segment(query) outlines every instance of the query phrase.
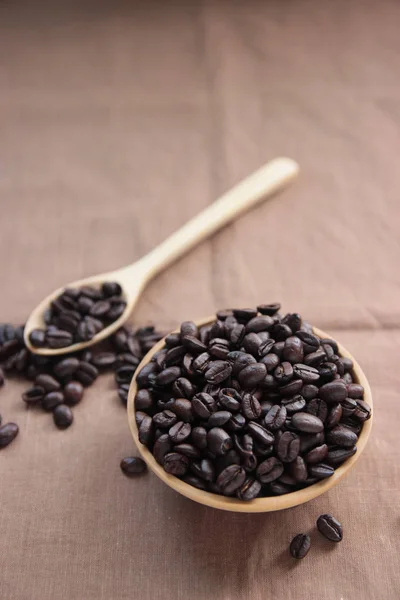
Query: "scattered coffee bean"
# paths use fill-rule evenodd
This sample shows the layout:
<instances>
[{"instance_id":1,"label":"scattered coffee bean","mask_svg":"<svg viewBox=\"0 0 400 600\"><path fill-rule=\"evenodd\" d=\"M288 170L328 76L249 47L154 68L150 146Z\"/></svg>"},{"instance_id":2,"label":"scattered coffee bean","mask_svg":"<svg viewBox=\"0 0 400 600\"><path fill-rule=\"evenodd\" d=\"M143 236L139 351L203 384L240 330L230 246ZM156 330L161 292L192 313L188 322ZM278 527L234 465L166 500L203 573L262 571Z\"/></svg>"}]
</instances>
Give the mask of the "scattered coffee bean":
<instances>
[{"instance_id":1,"label":"scattered coffee bean","mask_svg":"<svg viewBox=\"0 0 400 600\"><path fill-rule=\"evenodd\" d=\"M147 471L147 466L145 462L141 458L137 457L127 457L122 459L120 463L120 467L123 473L129 477L134 476L138 476L136 475L142 474Z\"/></svg>"},{"instance_id":2,"label":"scattered coffee bean","mask_svg":"<svg viewBox=\"0 0 400 600\"><path fill-rule=\"evenodd\" d=\"M303 559L308 553L310 549L311 545L311 540L309 535L305 534L297 534L293 539L290 545L290 553L293 558L298 559Z\"/></svg>"},{"instance_id":3,"label":"scattered coffee bean","mask_svg":"<svg viewBox=\"0 0 400 600\"><path fill-rule=\"evenodd\" d=\"M16 437L18 435L19 429L17 424L11 422L5 424L0 427L0 449L4 448L10 444Z\"/></svg>"},{"instance_id":4,"label":"scattered coffee bean","mask_svg":"<svg viewBox=\"0 0 400 600\"><path fill-rule=\"evenodd\" d=\"M334 542L338 542L342 541L343 537L343 530L342 526L332 515L328 514L323 514L318 518L317 523L317 527L320 533L329 540Z\"/></svg>"},{"instance_id":5,"label":"scattered coffee bean","mask_svg":"<svg viewBox=\"0 0 400 600\"><path fill-rule=\"evenodd\" d=\"M73 420L73 415L70 407L64 404L62 404L55 407L53 411L53 416L54 422L59 429L66 429L72 424ZM53 392L54 395L58 392Z\"/></svg>"}]
</instances>

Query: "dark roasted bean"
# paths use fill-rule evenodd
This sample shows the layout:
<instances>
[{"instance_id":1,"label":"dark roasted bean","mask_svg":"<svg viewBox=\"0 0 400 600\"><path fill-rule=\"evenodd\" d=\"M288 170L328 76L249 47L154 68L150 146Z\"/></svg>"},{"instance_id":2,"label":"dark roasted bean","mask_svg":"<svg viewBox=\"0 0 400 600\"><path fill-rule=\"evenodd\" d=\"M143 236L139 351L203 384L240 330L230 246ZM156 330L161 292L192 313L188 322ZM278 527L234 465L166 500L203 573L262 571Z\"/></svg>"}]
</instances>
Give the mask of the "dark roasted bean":
<instances>
[{"instance_id":1,"label":"dark roasted bean","mask_svg":"<svg viewBox=\"0 0 400 600\"><path fill-rule=\"evenodd\" d=\"M275 480L269 484L269 489L273 495L283 495L291 492L292 490L287 486L282 483L278 480Z\"/></svg>"},{"instance_id":2,"label":"dark roasted bean","mask_svg":"<svg viewBox=\"0 0 400 600\"><path fill-rule=\"evenodd\" d=\"M330 448L327 454L326 458L326 462L331 465L335 467L340 465L349 458L355 454L357 450L356 446L347 448L337 447Z\"/></svg>"},{"instance_id":3,"label":"dark roasted bean","mask_svg":"<svg viewBox=\"0 0 400 600\"><path fill-rule=\"evenodd\" d=\"M216 411L217 405L215 399L209 394L202 392L194 396L192 400L192 409L195 414L199 417L203 419L208 419L211 414Z\"/></svg>"},{"instance_id":4,"label":"dark roasted bean","mask_svg":"<svg viewBox=\"0 0 400 600\"><path fill-rule=\"evenodd\" d=\"M302 391L302 395L305 399L307 401L311 400L317 397L318 393L319 390L317 386L311 384L307 384L303 386Z\"/></svg>"},{"instance_id":5,"label":"dark roasted bean","mask_svg":"<svg viewBox=\"0 0 400 600\"><path fill-rule=\"evenodd\" d=\"M323 349L319 349L318 351L312 352L308 354L304 357L304 364L310 366L317 367L326 359L326 355Z\"/></svg>"},{"instance_id":6,"label":"dark roasted bean","mask_svg":"<svg viewBox=\"0 0 400 600\"><path fill-rule=\"evenodd\" d=\"M45 391L43 387L36 385L34 385L34 386L25 391L22 395L22 398L25 403L29 405L38 403L39 401L43 400L44 397L46 392Z\"/></svg>"},{"instance_id":7,"label":"dark roasted bean","mask_svg":"<svg viewBox=\"0 0 400 600\"><path fill-rule=\"evenodd\" d=\"M69 376L75 373L79 366L79 360L75 357L68 357L55 364L53 368L53 371L56 376L62 378Z\"/></svg>"},{"instance_id":8,"label":"dark roasted bean","mask_svg":"<svg viewBox=\"0 0 400 600\"><path fill-rule=\"evenodd\" d=\"M211 428L216 427L220 427L226 424L230 419L232 415L233 414L228 411L217 411L210 416L207 422L207 426Z\"/></svg>"},{"instance_id":9,"label":"dark roasted bean","mask_svg":"<svg viewBox=\"0 0 400 600\"><path fill-rule=\"evenodd\" d=\"M219 475L217 479L217 483L223 495L231 495L237 491L243 484L246 477L246 473L240 465L233 464L226 467Z\"/></svg>"},{"instance_id":10,"label":"dark roasted bean","mask_svg":"<svg viewBox=\"0 0 400 600\"><path fill-rule=\"evenodd\" d=\"M178 452L190 458L200 458L201 456L201 452L198 448L193 445L189 443L182 443L174 446L174 451Z\"/></svg>"},{"instance_id":11,"label":"dark roasted bean","mask_svg":"<svg viewBox=\"0 0 400 600\"><path fill-rule=\"evenodd\" d=\"M279 388L279 394L284 398L290 398L298 394L302 390L303 386L303 382L299 379L295 379L284 385Z\"/></svg>"},{"instance_id":12,"label":"dark roasted bean","mask_svg":"<svg viewBox=\"0 0 400 600\"><path fill-rule=\"evenodd\" d=\"M328 514L323 514L318 518L317 523L317 527L319 531L323 536L329 540L334 542L338 542L342 541L343 537L343 529L341 524L332 515Z\"/></svg>"},{"instance_id":13,"label":"dark roasted bean","mask_svg":"<svg viewBox=\"0 0 400 600\"><path fill-rule=\"evenodd\" d=\"M170 410L176 414L179 420L188 423L193 421L192 403L187 399L181 398L173 401Z\"/></svg>"},{"instance_id":14,"label":"dark roasted bean","mask_svg":"<svg viewBox=\"0 0 400 600\"><path fill-rule=\"evenodd\" d=\"M347 394L347 388L345 383L341 380L337 380L326 384L321 387L319 391L319 397L324 400L328 403L335 403L342 402L346 398Z\"/></svg>"},{"instance_id":15,"label":"dark roasted bean","mask_svg":"<svg viewBox=\"0 0 400 600\"><path fill-rule=\"evenodd\" d=\"M363 422L367 420L371 417L371 409L369 405L365 402L363 400L357 399L357 406L353 414L354 418L360 421L361 422Z\"/></svg>"},{"instance_id":16,"label":"dark roasted bean","mask_svg":"<svg viewBox=\"0 0 400 600\"><path fill-rule=\"evenodd\" d=\"M318 479L324 479L329 477L333 475L334 473L334 468L330 465L322 463L317 463L319 464L311 464L309 467L309 472L311 477Z\"/></svg>"},{"instance_id":17,"label":"dark roasted bean","mask_svg":"<svg viewBox=\"0 0 400 600\"><path fill-rule=\"evenodd\" d=\"M364 394L364 389L362 385L354 383L350 383L352 384L347 385L347 394L349 398L358 399L362 399Z\"/></svg>"},{"instance_id":18,"label":"dark roasted bean","mask_svg":"<svg viewBox=\"0 0 400 600\"><path fill-rule=\"evenodd\" d=\"M5 424L0 427L0 449L2 449L9 445L16 437L19 433L19 429L17 424L11 422Z\"/></svg>"},{"instance_id":19,"label":"dark roasted bean","mask_svg":"<svg viewBox=\"0 0 400 600\"><path fill-rule=\"evenodd\" d=\"M218 455L223 455L227 453L233 446L233 440L225 430L219 427L216 427L209 430L207 434L207 444L209 449L213 454Z\"/></svg>"},{"instance_id":20,"label":"dark roasted bean","mask_svg":"<svg viewBox=\"0 0 400 600\"><path fill-rule=\"evenodd\" d=\"M276 449L278 457L283 463L290 463L294 461L298 455L300 450L300 440L298 436L294 433L289 431L285 431L279 438Z\"/></svg>"},{"instance_id":21,"label":"dark roasted bean","mask_svg":"<svg viewBox=\"0 0 400 600\"><path fill-rule=\"evenodd\" d=\"M264 461L259 464L256 471L257 477L263 484L269 483L277 479L282 475L284 467L282 463L275 457L270 457Z\"/></svg>"},{"instance_id":22,"label":"dark roasted bean","mask_svg":"<svg viewBox=\"0 0 400 600\"><path fill-rule=\"evenodd\" d=\"M226 429L230 431L237 431L243 428L246 424L246 420L244 416L242 414L238 413L234 413L226 425Z\"/></svg>"},{"instance_id":23,"label":"dark roasted bean","mask_svg":"<svg viewBox=\"0 0 400 600\"><path fill-rule=\"evenodd\" d=\"M290 545L290 553L293 558L298 559L303 559L308 553L310 549L311 545L311 540L309 535L305 534L297 534L293 539Z\"/></svg>"},{"instance_id":24,"label":"dark roasted bean","mask_svg":"<svg viewBox=\"0 0 400 600\"><path fill-rule=\"evenodd\" d=\"M48 411L52 411L56 407L64 403L64 396L62 392L58 391L54 391L47 393L41 401L41 404L44 410Z\"/></svg>"},{"instance_id":25,"label":"dark roasted bean","mask_svg":"<svg viewBox=\"0 0 400 600\"><path fill-rule=\"evenodd\" d=\"M182 421L179 421L173 425L169 430L169 434L171 441L175 444L181 443L185 441L189 437L191 433L191 428L190 424Z\"/></svg>"},{"instance_id":26,"label":"dark roasted bean","mask_svg":"<svg viewBox=\"0 0 400 600\"><path fill-rule=\"evenodd\" d=\"M306 406L306 401L301 395L297 395L291 398L286 398L282 399L281 404L286 410L288 415L291 415L297 412L304 410Z\"/></svg>"},{"instance_id":27,"label":"dark roasted bean","mask_svg":"<svg viewBox=\"0 0 400 600\"><path fill-rule=\"evenodd\" d=\"M84 389L81 383L77 381L69 381L63 389L64 400L69 406L73 406L79 403L83 397Z\"/></svg>"},{"instance_id":28,"label":"dark roasted bean","mask_svg":"<svg viewBox=\"0 0 400 600\"><path fill-rule=\"evenodd\" d=\"M90 363L85 362L80 360L79 368L74 374L74 378L81 382L85 386L90 386L94 382L98 375L98 371L96 367Z\"/></svg>"},{"instance_id":29,"label":"dark roasted bean","mask_svg":"<svg viewBox=\"0 0 400 600\"><path fill-rule=\"evenodd\" d=\"M292 417L292 423L294 427L298 430L302 432L309 433L315 433L322 432L324 428L323 421L322 423L321 419L311 414L304 412L297 412Z\"/></svg>"},{"instance_id":30,"label":"dark roasted bean","mask_svg":"<svg viewBox=\"0 0 400 600\"><path fill-rule=\"evenodd\" d=\"M274 353L270 353L265 356L261 358L259 362L265 365L268 373L272 373L278 367L280 360L278 356Z\"/></svg>"},{"instance_id":31,"label":"dark roasted bean","mask_svg":"<svg viewBox=\"0 0 400 600\"><path fill-rule=\"evenodd\" d=\"M246 323L246 333L253 333L251 332L257 333L265 331L269 331L273 327L274 323L270 316L265 315L259 316L254 317Z\"/></svg>"},{"instance_id":32,"label":"dark roasted bean","mask_svg":"<svg viewBox=\"0 0 400 600\"><path fill-rule=\"evenodd\" d=\"M199 333L197 325L194 322L190 321L186 321L181 323L180 330L181 339L186 336L191 336L198 337Z\"/></svg>"},{"instance_id":33,"label":"dark roasted bean","mask_svg":"<svg viewBox=\"0 0 400 600\"><path fill-rule=\"evenodd\" d=\"M259 481L248 476L244 482L236 492L237 497L241 500L245 501L249 501L255 498L259 495L261 489L261 485Z\"/></svg>"},{"instance_id":34,"label":"dark roasted bean","mask_svg":"<svg viewBox=\"0 0 400 600\"><path fill-rule=\"evenodd\" d=\"M244 393L242 401L242 410L243 414L247 419L251 420L255 420L261 416L262 411L261 406L259 402L255 396L249 393Z\"/></svg>"},{"instance_id":35,"label":"dark roasted bean","mask_svg":"<svg viewBox=\"0 0 400 600\"><path fill-rule=\"evenodd\" d=\"M247 352L255 357L259 356L259 348L261 347L262 341L260 337L254 332L246 334L243 340L243 346Z\"/></svg>"},{"instance_id":36,"label":"dark roasted bean","mask_svg":"<svg viewBox=\"0 0 400 600\"><path fill-rule=\"evenodd\" d=\"M315 447L324 443L325 437L324 432L320 432L315 434L304 434L300 435L300 451L302 454L307 453L311 449Z\"/></svg>"},{"instance_id":37,"label":"dark roasted bean","mask_svg":"<svg viewBox=\"0 0 400 600\"><path fill-rule=\"evenodd\" d=\"M171 451L172 447L172 443L168 434L163 434L155 441L153 449L153 454L157 462L162 465L165 455Z\"/></svg>"},{"instance_id":38,"label":"dark roasted bean","mask_svg":"<svg viewBox=\"0 0 400 600\"><path fill-rule=\"evenodd\" d=\"M195 427L192 429L192 433L191 437L194 445L200 449L201 450L205 450L207 447L207 430L203 427Z\"/></svg>"},{"instance_id":39,"label":"dark roasted bean","mask_svg":"<svg viewBox=\"0 0 400 600\"><path fill-rule=\"evenodd\" d=\"M327 457L328 453L328 445L324 444L314 448L307 453L304 458L307 463L310 464L316 464L321 462Z\"/></svg>"},{"instance_id":40,"label":"dark roasted bean","mask_svg":"<svg viewBox=\"0 0 400 600\"><path fill-rule=\"evenodd\" d=\"M115 353L111 352L101 352L93 356L92 362L95 367L99 369L113 367L115 363L117 358ZM138 360L134 358L135 362ZM137 366L138 362L134 365ZM127 355L130 356L132 355Z\"/></svg>"},{"instance_id":41,"label":"dark roasted bean","mask_svg":"<svg viewBox=\"0 0 400 600\"><path fill-rule=\"evenodd\" d=\"M293 367L294 375L299 378L305 383L313 383L319 380L320 376L318 371L316 368L302 364L295 364Z\"/></svg>"},{"instance_id":42,"label":"dark roasted bean","mask_svg":"<svg viewBox=\"0 0 400 600\"><path fill-rule=\"evenodd\" d=\"M284 361L275 369L274 374L275 379L280 385L288 383L293 377L294 370L290 362Z\"/></svg>"},{"instance_id":43,"label":"dark roasted bean","mask_svg":"<svg viewBox=\"0 0 400 600\"><path fill-rule=\"evenodd\" d=\"M222 388L220 391L218 396L220 404L227 410L232 412L236 412L240 410L241 404L241 397L239 393L235 389L231 388Z\"/></svg>"},{"instance_id":44,"label":"dark roasted bean","mask_svg":"<svg viewBox=\"0 0 400 600\"><path fill-rule=\"evenodd\" d=\"M47 374L42 374L38 375L35 381L35 385L42 387L46 392L56 391L60 389L60 383L54 378L51 375Z\"/></svg>"},{"instance_id":45,"label":"dark roasted bean","mask_svg":"<svg viewBox=\"0 0 400 600\"><path fill-rule=\"evenodd\" d=\"M298 482L303 482L307 479L308 475L307 468L303 458L301 456L297 456L290 464L290 473L294 479Z\"/></svg>"},{"instance_id":46,"label":"dark roasted bean","mask_svg":"<svg viewBox=\"0 0 400 600\"><path fill-rule=\"evenodd\" d=\"M264 419L264 423L267 428L272 431L277 431L275 430L281 429L285 422L287 414L286 408L284 406L274 405L267 414Z\"/></svg>"},{"instance_id":47,"label":"dark roasted bean","mask_svg":"<svg viewBox=\"0 0 400 600\"><path fill-rule=\"evenodd\" d=\"M175 413L169 410L165 410L165 411L158 413L153 417L153 421L156 426L162 429L169 429L177 422L178 418Z\"/></svg>"},{"instance_id":48,"label":"dark roasted bean","mask_svg":"<svg viewBox=\"0 0 400 600\"><path fill-rule=\"evenodd\" d=\"M275 315L280 309L281 308L281 304L277 303L272 303L270 304L266 304L258 305L257 308L258 312L259 312L264 315L271 316Z\"/></svg>"},{"instance_id":49,"label":"dark roasted bean","mask_svg":"<svg viewBox=\"0 0 400 600\"><path fill-rule=\"evenodd\" d=\"M303 347L303 343L297 336L291 336L286 338L283 350L282 355L283 360L290 362L291 364L300 363L303 361L304 352Z\"/></svg>"},{"instance_id":50,"label":"dark roasted bean","mask_svg":"<svg viewBox=\"0 0 400 600\"><path fill-rule=\"evenodd\" d=\"M307 404L306 411L311 414L318 417L321 421L325 423L328 415L328 407L325 401L318 398L314 398Z\"/></svg>"},{"instance_id":51,"label":"dark roasted bean","mask_svg":"<svg viewBox=\"0 0 400 600\"><path fill-rule=\"evenodd\" d=\"M139 431L138 436L141 443L147 446L151 444L154 432L154 427L151 416L145 415L141 420L139 427Z\"/></svg>"},{"instance_id":52,"label":"dark roasted bean","mask_svg":"<svg viewBox=\"0 0 400 600\"><path fill-rule=\"evenodd\" d=\"M62 404L55 407L53 411L53 419L56 426L60 429L66 429L72 424L73 420L73 415L70 407L64 404ZM59 392L52 392L49 394L56 394Z\"/></svg>"},{"instance_id":53,"label":"dark roasted bean","mask_svg":"<svg viewBox=\"0 0 400 600\"><path fill-rule=\"evenodd\" d=\"M172 366L165 369L159 373L156 377L156 382L157 386L165 387L170 385L181 375L181 371L180 367L176 366Z\"/></svg>"},{"instance_id":54,"label":"dark roasted bean","mask_svg":"<svg viewBox=\"0 0 400 600\"><path fill-rule=\"evenodd\" d=\"M263 427L259 424L253 421L251 421L247 426L247 430L253 438L256 441L266 446L274 443L274 437L272 433Z\"/></svg>"},{"instance_id":55,"label":"dark roasted bean","mask_svg":"<svg viewBox=\"0 0 400 600\"><path fill-rule=\"evenodd\" d=\"M221 338L215 338L210 341L208 349L209 354L215 359L225 360L229 352L229 341Z\"/></svg>"},{"instance_id":56,"label":"dark roasted bean","mask_svg":"<svg viewBox=\"0 0 400 600\"><path fill-rule=\"evenodd\" d=\"M145 462L141 458L137 457L127 457L122 459L120 463L120 467L123 473L128 476L136 476L145 473L147 470L147 466Z\"/></svg>"},{"instance_id":57,"label":"dark roasted bean","mask_svg":"<svg viewBox=\"0 0 400 600\"><path fill-rule=\"evenodd\" d=\"M207 346L203 343L196 337L188 335L188 336L181 337L183 346L185 347L185 349L193 354L199 354L206 351L207 350Z\"/></svg>"},{"instance_id":58,"label":"dark roasted bean","mask_svg":"<svg viewBox=\"0 0 400 600\"><path fill-rule=\"evenodd\" d=\"M163 461L163 466L166 472L173 475L180 476L184 475L187 473L189 466L189 461L188 457L176 452L170 452L165 455Z\"/></svg>"},{"instance_id":59,"label":"dark roasted bean","mask_svg":"<svg viewBox=\"0 0 400 600\"><path fill-rule=\"evenodd\" d=\"M353 447L356 443L358 439L357 435L349 429L341 425L337 425L327 433L327 442L330 444L339 446L344 447Z\"/></svg>"}]
</instances>

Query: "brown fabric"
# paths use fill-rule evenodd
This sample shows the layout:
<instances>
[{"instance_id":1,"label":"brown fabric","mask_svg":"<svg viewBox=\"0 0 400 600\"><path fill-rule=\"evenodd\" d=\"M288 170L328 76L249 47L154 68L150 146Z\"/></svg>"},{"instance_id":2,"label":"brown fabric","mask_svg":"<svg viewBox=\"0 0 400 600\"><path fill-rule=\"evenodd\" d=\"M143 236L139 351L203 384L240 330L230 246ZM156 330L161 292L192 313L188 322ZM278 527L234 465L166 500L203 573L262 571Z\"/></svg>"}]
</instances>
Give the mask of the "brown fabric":
<instances>
[{"instance_id":1,"label":"brown fabric","mask_svg":"<svg viewBox=\"0 0 400 600\"><path fill-rule=\"evenodd\" d=\"M47 292L66 282L136 260L235 182L274 156L284 153L300 161L303 173L292 189L247 215L169 269L148 287L132 319L136 323L154 322L167 329L184 319L205 316L220 307L281 300L286 310L298 310L344 343L358 358L371 381L376 407L373 434L364 456L349 477L329 493L301 507L280 513L248 516L217 512L179 497L151 475L128 481L119 471L119 459L134 452L126 417L117 399L111 376L100 379L75 411L75 424L66 432L57 432L49 416L25 410L19 396L23 385L8 382L0 394L2 419L18 421L21 431L18 441L0 453L0 600L91 600L160 599L398 600L400 593L399 556L400 458L398 424L400 419L398 350L400 306L399 111L400 9L396 0L264 2L255 1L52 2L23 0L0 5L0 224L1 320L21 321ZM317 515L330 510L344 524L344 541L338 545L324 544L314 532L311 554L297 565L288 557L287 547L292 535L313 529Z\"/></svg>"}]
</instances>

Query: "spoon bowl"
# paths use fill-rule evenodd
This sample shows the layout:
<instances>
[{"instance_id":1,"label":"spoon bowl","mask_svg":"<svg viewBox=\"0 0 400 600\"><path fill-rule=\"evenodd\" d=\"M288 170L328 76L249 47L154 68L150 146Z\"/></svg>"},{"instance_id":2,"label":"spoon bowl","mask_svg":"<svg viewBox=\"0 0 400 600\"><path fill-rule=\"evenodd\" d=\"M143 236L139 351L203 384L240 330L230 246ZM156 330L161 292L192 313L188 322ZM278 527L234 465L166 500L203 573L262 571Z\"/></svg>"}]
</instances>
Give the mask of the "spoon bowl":
<instances>
[{"instance_id":1,"label":"spoon bowl","mask_svg":"<svg viewBox=\"0 0 400 600\"><path fill-rule=\"evenodd\" d=\"M37 347L30 342L29 335L35 329L44 327L44 312L65 288L61 288L48 295L33 311L27 321L24 332L24 340L28 349L35 354L53 356L80 351L107 338L127 321L143 289L150 279L197 244L240 215L286 185L298 174L299 168L296 162L288 158L277 158L266 164L222 196L140 260L133 264L114 271L79 280L64 287L75 288L90 285L96 286L108 281L115 281L121 285L124 299L127 304L124 312L119 318L108 325L88 341L80 342L61 348Z\"/></svg>"},{"instance_id":2,"label":"spoon bowl","mask_svg":"<svg viewBox=\"0 0 400 600\"><path fill-rule=\"evenodd\" d=\"M146 355L138 367L129 389L127 408L129 424L136 447L150 470L172 489L190 499L207 506L228 511L247 513L272 512L296 506L309 501L328 491L340 482L342 478L346 476L355 465L365 448L372 428L373 412L371 418L364 423L357 442L357 452L336 469L333 475L310 486L281 496L265 497L260 497L250 501L243 501L235 498L227 497L198 489L167 473L154 457L147 447L140 443L138 433L135 416L135 398L138 387L136 382L137 376L142 368L151 361L154 354L165 347L165 338L157 343ZM361 384L364 388L364 400L373 408L371 389L364 373L354 357L342 346L338 343L339 352L341 356L350 358L353 362L353 371L354 381ZM197 327L210 324L215 321L215 317L210 317L196 322ZM328 338L333 337L317 328L313 328L314 333L321 338Z\"/></svg>"}]
</instances>

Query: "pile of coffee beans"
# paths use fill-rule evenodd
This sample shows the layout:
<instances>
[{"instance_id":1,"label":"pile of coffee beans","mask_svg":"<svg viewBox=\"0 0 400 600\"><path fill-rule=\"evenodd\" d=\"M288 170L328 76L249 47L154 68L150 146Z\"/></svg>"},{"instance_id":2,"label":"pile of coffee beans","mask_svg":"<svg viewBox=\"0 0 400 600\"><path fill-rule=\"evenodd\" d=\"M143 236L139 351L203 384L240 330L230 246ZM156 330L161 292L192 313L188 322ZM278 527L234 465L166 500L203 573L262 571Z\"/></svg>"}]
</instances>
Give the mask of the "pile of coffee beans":
<instances>
[{"instance_id":1,"label":"pile of coffee beans","mask_svg":"<svg viewBox=\"0 0 400 600\"><path fill-rule=\"evenodd\" d=\"M30 387L23 392L22 398L28 407L40 408L51 414L55 424L60 429L67 429L73 422L73 408L82 401L85 389L94 383L100 373L110 369L114 371L119 397L122 403L126 405L130 382L140 361L152 346L163 337L162 333L156 331L153 326L143 327L134 331L126 327L120 329L106 341L78 354L66 354L60 357L51 357L35 355L25 347L23 339L23 326L15 327L9 324L0 325L0 386L4 384L5 375L11 377L16 376L30 381ZM18 426L14 423L8 423L0 427L0 449L13 441L18 433Z\"/></svg>"},{"instance_id":2,"label":"pile of coffee beans","mask_svg":"<svg viewBox=\"0 0 400 600\"><path fill-rule=\"evenodd\" d=\"M334 542L340 542L343 538L343 529L341 523L336 518L329 514L322 514L317 520L317 530L327 539ZM289 547L289 551L292 557L296 559L303 559L309 552L311 545L311 539L309 534L297 534L292 540Z\"/></svg>"},{"instance_id":3,"label":"pile of coffee beans","mask_svg":"<svg viewBox=\"0 0 400 600\"><path fill-rule=\"evenodd\" d=\"M75 343L89 341L99 332L122 315L126 307L126 303L123 298L121 285L116 282L104 282L100 288L89 286L84 286L80 288L66 288L51 304L44 314L46 329L35 329L30 334L29 339L34 347L63 348Z\"/></svg>"},{"instance_id":4,"label":"pile of coffee beans","mask_svg":"<svg viewBox=\"0 0 400 600\"><path fill-rule=\"evenodd\" d=\"M279 304L259 306L255 309L220 310L214 323L199 328L192 322L183 322L178 333L170 334L166 339L166 345L137 375L138 390L135 401L136 417L140 442L149 448L165 471L202 490L246 500L262 496L287 494L331 476L336 468L355 453L358 436L365 422L371 415L370 407L363 400L364 388L354 379L352 360L340 356L337 344L333 339L320 339L309 324L296 313L281 316Z\"/></svg>"}]
</instances>

